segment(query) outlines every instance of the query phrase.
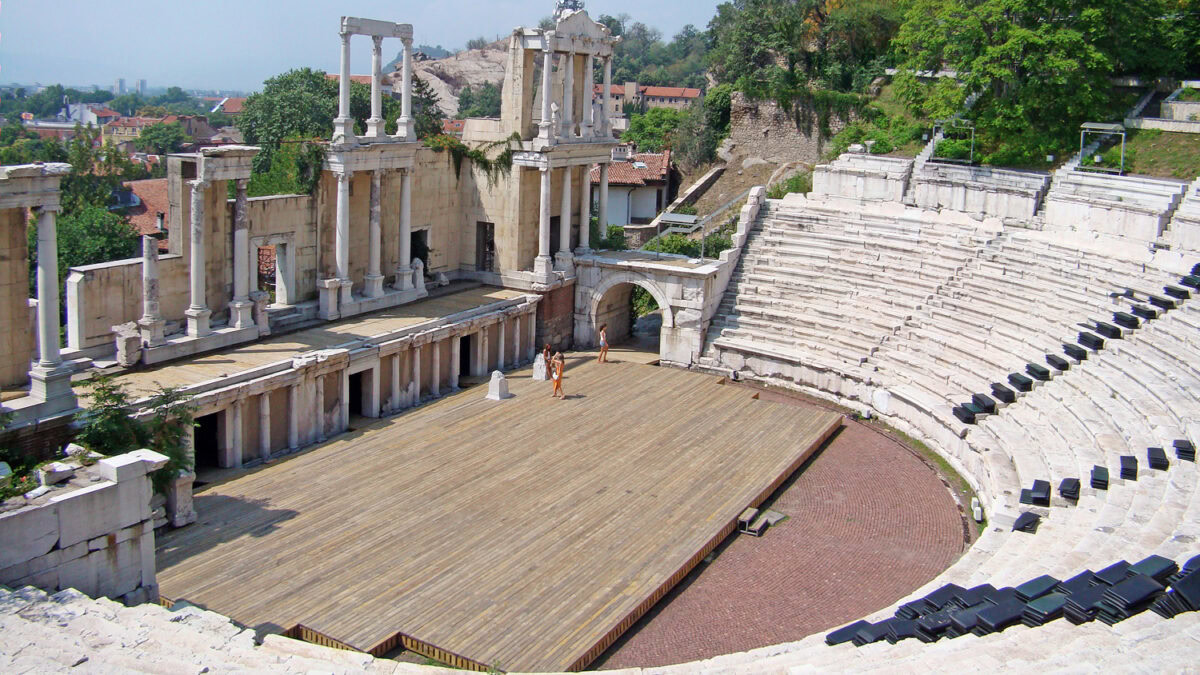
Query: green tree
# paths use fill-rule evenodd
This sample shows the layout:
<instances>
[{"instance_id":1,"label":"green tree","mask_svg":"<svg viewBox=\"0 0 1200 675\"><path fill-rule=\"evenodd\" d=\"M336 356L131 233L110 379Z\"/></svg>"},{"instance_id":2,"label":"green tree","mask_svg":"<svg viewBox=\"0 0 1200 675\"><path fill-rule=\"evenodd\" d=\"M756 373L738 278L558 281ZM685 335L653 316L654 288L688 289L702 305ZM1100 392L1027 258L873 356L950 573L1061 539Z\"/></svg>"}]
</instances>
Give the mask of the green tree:
<instances>
[{"instance_id":1,"label":"green tree","mask_svg":"<svg viewBox=\"0 0 1200 675\"><path fill-rule=\"evenodd\" d=\"M715 159L718 142L718 132L707 123L707 112L703 102L695 102L682 111L678 123L668 136L668 143L672 150L674 162L685 171L691 171Z\"/></svg>"},{"instance_id":2,"label":"green tree","mask_svg":"<svg viewBox=\"0 0 1200 675\"><path fill-rule=\"evenodd\" d=\"M422 140L442 133L442 120L446 117L439 107L440 97L423 79L414 74L412 80L412 110L414 118L415 132L418 139Z\"/></svg>"},{"instance_id":3,"label":"green tree","mask_svg":"<svg viewBox=\"0 0 1200 675\"><path fill-rule=\"evenodd\" d=\"M663 148L671 146L672 135L684 120L684 113L670 108L652 108L645 113L632 115L630 119L629 129L622 135L622 141L635 143L639 151L652 153L661 152Z\"/></svg>"},{"instance_id":4,"label":"green tree","mask_svg":"<svg viewBox=\"0 0 1200 675\"><path fill-rule=\"evenodd\" d=\"M500 87L492 83L485 83L474 91L469 85L463 88L459 95L459 101L458 118L464 118L492 118L499 117L501 112L501 94Z\"/></svg>"},{"instance_id":5,"label":"green tree","mask_svg":"<svg viewBox=\"0 0 1200 675\"><path fill-rule=\"evenodd\" d=\"M722 138L727 135L729 131L731 107L731 98L734 88L729 84L720 84L709 89L704 99L704 107L705 123L717 136Z\"/></svg>"},{"instance_id":6,"label":"green tree","mask_svg":"<svg viewBox=\"0 0 1200 675\"><path fill-rule=\"evenodd\" d=\"M144 409L151 411L150 417L140 424L139 434L143 446L168 457L168 463L150 476L156 493L165 493L172 479L180 474L195 469L188 456L188 430L194 426L195 407L191 402L191 397L175 387L160 387L146 403Z\"/></svg>"},{"instance_id":7,"label":"green tree","mask_svg":"<svg viewBox=\"0 0 1200 675\"><path fill-rule=\"evenodd\" d=\"M126 153L121 152L111 145L99 146L100 132L96 127L76 125L74 138L67 143L67 161L72 165L71 173L62 180L62 197L65 213L74 213L87 206L107 207L111 200L112 192L120 186L122 182L147 177L147 171L142 167L133 163Z\"/></svg>"},{"instance_id":8,"label":"green tree","mask_svg":"<svg viewBox=\"0 0 1200 675\"><path fill-rule=\"evenodd\" d=\"M70 268L130 258L137 255L139 248L139 234L124 217L113 212L102 206L86 205L78 209L65 211L56 218L59 282L60 286L64 283ZM36 224L31 221L27 229L31 290L36 279L37 243Z\"/></svg>"},{"instance_id":9,"label":"green tree","mask_svg":"<svg viewBox=\"0 0 1200 675\"><path fill-rule=\"evenodd\" d=\"M485 37L481 36L479 37L468 40L466 44L466 49L471 50L482 49L488 46L490 43Z\"/></svg>"},{"instance_id":10,"label":"green tree","mask_svg":"<svg viewBox=\"0 0 1200 675\"><path fill-rule=\"evenodd\" d=\"M75 440L88 450L110 456L132 451L141 448L143 436L139 423L130 415L132 400L130 395L120 383L107 375L93 379L85 385L90 401L87 409L76 413L76 421L80 428Z\"/></svg>"},{"instance_id":11,"label":"green tree","mask_svg":"<svg viewBox=\"0 0 1200 675\"><path fill-rule=\"evenodd\" d=\"M160 155L179 151L183 145L191 140L185 133L181 124L177 122L152 124L142 129L141 133L134 143L135 147L140 151Z\"/></svg>"}]
</instances>

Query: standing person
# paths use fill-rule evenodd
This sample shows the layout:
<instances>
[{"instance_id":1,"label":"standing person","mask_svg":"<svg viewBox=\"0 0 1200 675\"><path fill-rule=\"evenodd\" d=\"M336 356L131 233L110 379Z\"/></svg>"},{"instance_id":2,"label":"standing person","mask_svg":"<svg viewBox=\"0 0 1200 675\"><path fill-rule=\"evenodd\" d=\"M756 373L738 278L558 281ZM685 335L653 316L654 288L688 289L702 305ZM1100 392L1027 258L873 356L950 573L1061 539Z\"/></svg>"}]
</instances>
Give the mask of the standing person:
<instances>
[{"instance_id":1,"label":"standing person","mask_svg":"<svg viewBox=\"0 0 1200 675\"><path fill-rule=\"evenodd\" d=\"M609 346L607 338L607 324L605 323L600 326L599 334L600 342L600 348L598 358L598 362L602 363L606 363Z\"/></svg>"},{"instance_id":2,"label":"standing person","mask_svg":"<svg viewBox=\"0 0 1200 675\"><path fill-rule=\"evenodd\" d=\"M551 361L551 377L554 387L551 395L560 399L565 399L565 395L563 391L562 383L564 375L565 365L565 360L561 352L555 353Z\"/></svg>"},{"instance_id":3,"label":"standing person","mask_svg":"<svg viewBox=\"0 0 1200 675\"><path fill-rule=\"evenodd\" d=\"M551 346L549 343L545 343L542 353L543 358L549 373L551 366L551 361L552 355Z\"/></svg>"}]
</instances>

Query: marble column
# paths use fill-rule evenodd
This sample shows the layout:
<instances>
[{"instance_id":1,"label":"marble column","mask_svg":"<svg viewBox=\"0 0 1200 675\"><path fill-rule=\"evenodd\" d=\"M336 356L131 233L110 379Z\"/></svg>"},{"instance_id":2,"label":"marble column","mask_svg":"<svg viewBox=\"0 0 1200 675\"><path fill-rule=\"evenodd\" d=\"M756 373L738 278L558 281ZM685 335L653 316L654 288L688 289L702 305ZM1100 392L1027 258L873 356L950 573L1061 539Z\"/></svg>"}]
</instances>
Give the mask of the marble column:
<instances>
[{"instance_id":1,"label":"marble column","mask_svg":"<svg viewBox=\"0 0 1200 675\"><path fill-rule=\"evenodd\" d=\"M295 384L288 386L288 447L289 451L296 451L300 446L300 435L299 437L301 409L300 408L300 385Z\"/></svg>"},{"instance_id":2,"label":"marble column","mask_svg":"<svg viewBox=\"0 0 1200 675\"><path fill-rule=\"evenodd\" d=\"M59 206L45 206L36 209L37 225L37 275L36 282L38 298L37 313L39 357L30 372L32 397L45 402L56 400L53 412L75 408L75 400L70 381L71 369L63 366L60 351L60 306L56 218Z\"/></svg>"},{"instance_id":3,"label":"marble column","mask_svg":"<svg viewBox=\"0 0 1200 675\"><path fill-rule=\"evenodd\" d=\"M392 356L391 367L391 397L390 408L392 412L400 410L403 406L404 397L401 391L401 368L403 357L403 352L397 352Z\"/></svg>"},{"instance_id":4,"label":"marble column","mask_svg":"<svg viewBox=\"0 0 1200 675\"><path fill-rule=\"evenodd\" d=\"M364 295L369 298L375 298L383 295L383 286L384 278L381 273L381 194L382 170L373 170L371 174L370 203L369 214L369 252L368 269L365 278Z\"/></svg>"},{"instance_id":5,"label":"marble column","mask_svg":"<svg viewBox=\"0 0 1200 675\"><path fill-rule=\"evenodd\" d=\"M582 173L581 190L579 209L579 221L580 225L579 236L579 245L576 251L576 255L584 255L590 252L590 236L591 202L590 165L581 166Z\"/></svg>"},{"instance_id":6,"label":"marble column","mask_svg":"<svg viewBox=\"0 0 1200 675\"><path fill-rule=\"evenodd\" d=\"M553 264L550 251L551 227L551 170L547 167L540 170L541 174L540 179L539 241L539 252L534 265L534 272L539 281L549 283L552 279Z\"/></svg>"},{"instance_id":7,"label":"marble column","mask_svg":"<svg viewBox=\"0 0 1200 675\"><path fill-rule=\"evenodd\" d=\"M551 116L551 90L553 62L553 52L547 48L543 53L543 69L541 87L542 104L541 109L541 120L539 124L539 138L550 142L557 134L557 130L551 130L552 123Z\"/></svg>"},{"instance_id":8,"label":"marble column","mask_svg":"<svg viewBox=\"0 0 1200 675\"><path fill-rule=\"evenodd\" d=\"M381 87L382 69L382 36L372 36L373 45L372 56L371 107L371 115L367 122L366 137L379 138L386 136L385 127L386 123L382 116L382 91Z\"/></svg>"},{"instance_id":9,"label":"marble column","mask_svg":"<svg viewBox=\"0 0 1200 675\"><path fill-rule=\"evenodd\" d=\"M574 51L561 55L561 66L564 72L563 79L563 100L561 109L562 119L561 136L567 139L574 138L574 103L575 95L574 86L575 56Z\"/></svg>"},{"instance_id":10,"label":"marble column","mask_svg":"<svg viewBox=\"0 0 1200 675\"><path fill-rule=\"evenodd\" d=\"M560 258L566 258L566 260L560 260L560 264L568 262L571 256L571 228L573 217L572 207L573 177L574 169L568 165L562 169L562 182L559 231L560 246L557 253Z\"/></svg>"},{"instance_id":11,"label":"marble column","mask_svg":"<svg viewBox=\"0 0 1200 675\"><path fill-rule=\"evenodd\" d=\"M581 135L586 138L590 138L594 136L594 124L595 126L593 99L595 86L594 83L594 55L587 54L585 64L585 78L582 117Z\"/></svg>"},{"instance_id":12,"label":"marble column","mask_svg":"<svg viewBox=\"0 0 1200 675\"><path fill-rule=\"evenodd\" d=\"M138 322L144 346L155 347L165 343L164 332L165 322L161 314L159 278L159 238L145 234L142 238L143 255L142 260L143 315Z\"/></svg>"},{"instance_id":13,"label":"marble column","mask_svg":"<svg viewBox=\"0 0 1200 675\"><path fill-rule=\"evenodd\" d=\"M403 291L413 289L411 259L411 214L412 186L411 175L412 169L402 169L400 225L399 240L399 255L396 277L395 289Z\"/></svg>"},{"instance_id":14,"label":"marble column","mask_svg":"<svg viewBox=\"0 0 1200 675\"><path fill-rule=\"evenodd\" d=\"M405 141L412 142L416 140L415 125L412 119L411 101L412 85L412 39L402 39L403 45L402 86L401 113L397 125L397 136Z\"/></svg>"},{"instance_id":15,"label":"marble column","mask_svg":"<svg viewBox=\"0 0 1200 675\"><path fill-rule=\"evenodd\" d=\"M514 316L512 321L513 325L513 359L512 364L514 368L522 364L522 352L521 348L522 334L522 318L519 314Z\"/></svg>"},{"instance_id":16,"label":"marble column","mask_svg":"<svg viewBox=\"0 0 1200 675\"><path fill-rule=\"evenodd\" d=\"M460 387L459 383L461 372L461 351L463 336L455 335L450 338L450 352L449 375L448 387L452 391L457 391Z\"/></svg>"},{"instance_id":17,"label":"marble column","mask_svg":"<svg viewBox=\"0 0 1200 675\"><path fill-rule=\"evenodd\" d=\"M422 346L415 346L410 349L411 369L410 388L412 392L412 397L411 404L415 406L419 404L421 396L421 356Z\"/></svg>"},{"instance_id":18,"label":"marble column","mask_svg":"<svg viewBox=\"0 0 1200 675\"><path fill-rule=\"evenodd\" d=\"M490 365L489 361L490 351L490 344L489 327L485 327L480 330L479 349L480 357L478 361L477 372L477 376L485 377L490 375Z\"/></svg>"},{"instance_id":19,"label":"marble column","mask_svg":"<svg viewBox=\"0 0 1200 675\"><path fill-rule=\"evenodd\" d=\"M603 92L601 130L601 135L606 137L611 136L611 126L609 113L611 102L612 70L612 56L604 57L604 71ZM636 92L630 94L632 97Z\"/></svg>"},{"instance_id":20,"label":"marble column","mask_svg":"<svg viewBox=\"0 0 1200 675\"><path fill-rule=\"evenodd\" d=\"M206 305L206 251L205 232L206 228L205 201L209 182L200 180L194 180L189 182L191 189L190 267L190 306L185 312L188 324L188 336L195 338L211 334L210 323L211 312Z\"/></svg>"},{"instance_id":21,"label":"marble column","mask_svg":"<svg viewBox=\"0 0 1200 675\"><path fill-rule=\"evenodd\" d=\"M339 405L339 424L336 433L340 433L349 428L350 406L350 399L351 395L350 386L350 376L348 368L341 371L341 377Z\"/></svg>"},{"instance_id":22,"label":"marble column","mask_svg":"<svg viewBox=\"0 0 1200 675\"><path fill-rule=\"evenodd\" d=\"M249 328L255 325L253 319L253 302L249 300L250 286L250 251L247 209L247 179L236 180L236 195L234 207L233 236L233 268L234 285L233 298L230 306L232 326L237 329Z\"/></svg>"},{"instance_id":23,"label":"marble column","mask_svg":"<svg viewBox=\"0 0 1200 675\"><path fill-rule=\"evenodd\" d=\"M338 115L334 122L334 132L333 139L335 143L340 142L352 144L356 142L354 131L354 121L350 111L351 57L351 51L350 47L351 33L339 32L341 43L340 74L339 81L339 106Z\"/></svg>"},{"instance_id":24,"label":"marble column","mask_svg":"<svg viewBox=\"0 0 1200 675\"><path fill-rule=\"evenodd\" d=\"M241 468L243 464L244 424L243 418L244 406L244 399L236 399L230 407L231 415L231 438L229 460L230 468Z\"/></svg>"},{"instance_id":25,"label":"marble column","mask_svg":"<svg viewBox=\"0 0 1200 675\"><path fill-rule=\"evenodd\" d=\"M271 417L270 392L259 395L259 453L262 460L265 461L269 460L271 453Z\"/></svg>"},{"instance_id":26,"label":"marble column","mask_svg":"<svg viewBox=\"0 0 1200 675\"><path fill-rule=\"evenodd\" d=\"M347 303L351 301L351 282L349 269L350 231L350 172L344 170L335 173L337 181L335 248L336 271L340 287L339 299L341 303Z\"/></svg>"},{"instance_id":27,"label":"marble column","mask_svg":"<svg viewBox=\"0 0 1200 675\"><path fill-rule=\"evenodd\" d=\"M436 339L431 342L431 367L430 371L431 377L430 393L432 397L436 398L440 396L441 358L441 341Z\"/></svg>"},{"instance_id":28,"label":"marble column","mask_svg":"<svg viewBox=\"0 0 1200 675\"><path fill-rule=\"evenodd\" d=\"M526 362L532 362L535 360L537 351L536 336L536 308L528 313L528 325Z\"/></svg>"},{"instance_id":29,"label":"marble column","mask_svg":"<svg viewBox=\"0 0 1200 675\"><path fill-rule=\"evenodd\" d=\"M500 316L500 322L496 324L497 331L496 344L496 370L504 372L505 361L504 356L504 334L508 327L508 319Z\"/></svg>"},{"instance_id":30,"label":"marble column","mask_svg":"<svg viewBox=\"0 0 1200 675\"><path fill-rule=\"evenodd\" d=\"M606 236L608 229L609 173L609 163L600 163L600 176L598 206L598 222L600 233Z\"/></svg>"},{"instance_id":31,"label":"marble column","mask_svg":"<svg viewBox=\"0 0 1200 675\"><path fill-rule=\"evenodd\" d=\"M315 415L314 419L315 427L315 437L317 442L324 442L326 438L325 393L325 375L315 375Z\"/></svg>"}]
</instances>

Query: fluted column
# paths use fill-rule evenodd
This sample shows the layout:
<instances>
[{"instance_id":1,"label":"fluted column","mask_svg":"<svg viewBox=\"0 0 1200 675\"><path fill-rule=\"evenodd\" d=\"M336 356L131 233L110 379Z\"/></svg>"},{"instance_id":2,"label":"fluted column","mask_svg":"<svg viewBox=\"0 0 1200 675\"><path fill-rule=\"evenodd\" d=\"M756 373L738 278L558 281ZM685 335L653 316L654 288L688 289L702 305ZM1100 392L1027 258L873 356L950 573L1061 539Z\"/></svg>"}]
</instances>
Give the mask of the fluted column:
<instances>
[{"instance_id":1,"label":"fluted column","mask_svg":"<svg viewBox=\"0 0 1200 675\"><path fill-rule=\"evenodd\" d=\"M335 247L336 273L341 286L340 294L340 302L345 303L351 301L351 283L349 267L350 233L350 185L351 175L349 171L344 170L335 173L337 181Z\"/></svg>"},{"instance_id":2,"label":"fluted column","mask_svg":"<svg viewBox=\"0 0 1200 675\"><path fill-rule=\"evenodd\" d=\"M393 356L391 364L391 397L390 408L393 412L402 408L404 398L401 389L401 369L403 358L403 352L396 352Z\"/></svg>"},{"instance_id":3,"label":"fluted column","mask_svg":"<svg viewBox=\"0 0 1200 675\"><path fill-rule=\"evenodd\" d=\"M382 68L382 36L372 36L373 45L372 56L371 108L371 115L367 122L366 136L376 138L385 136L385 121L382 116L382 90L381 86Z\"/></svg>"},{"instance_id":4,"label":"fluted column","mask_svg":"<svg viewBox=\"0 0 1200 675\"><path fill-rule=\"evenodd\" d=\"M315 437L317 442L324 442L326 438L325 390L325 376L323 374L315 376L315 427Z\"/></svg>"},{"instance_id":5,"label":"fluted column","mask_svg":"<svg viewBox=\"0 0 1200 675\"><path fill-rule=\"evenodd\" d=\"M601 128L603 136L611 136L610 109L611 93L612 57L609 56L604 58L604 70L603 95Z\"/></svg>"},{"instance_id":6,"label":"fluted column","mask_svg":"<svg viewBox=\"0 0 1200 675\"><path fill-rule=\"evenodd\" d=\"M600 176L598 206L598 223L601 235L607 236L608 226L609 174L609 165L607 162L600 165Z\"/></svg>"},{"instance_id":7,"label":"fluted column","mask_svg":"<svg viewBox=\"0 0 1200 675\"><path fill-rule=\"evenodd\" d=\"M369 298L379 297L383 295L383 284L384 278L381 272L381 192L382 170L374 170L371 174L370 203L369 214L369 253L368 268L365 280L364 295Z\"/></svg>"},{"instance_id":8,"label":"fluted column","mask_svg":"<svg viewBox=\"0 0 1200 675\"><path fill-rule=\"evenodd\" d=\"M540 186L539 233L539 252L534 265L535 276L541 281L548 282L552 275L553 263L550 250L551 228L551 171L548 167L540 169Z\"/></svg>"},{"instance_id":9,"label":"fluted column","mask_svg":"<svg viewBox=\"0 0 1200 675\"><path fill-rule=\"evenodd\" d=\"M529 312L528 330L527 334L526 359L527 362L533 362L536 357L537 348L536 339L536 309Z\"/></svg>"},{"instance_id":10,"label":"fluted column","mask_svg":"<svg viewBox=\"0 0 1200 675\"><path fill-rule=\"evenodd\" d=\"M435 398L440 396L441 358L441 341L436 339L431 342L431 368L430 370L431 378L430 395Z\"/></svg>"},{"instance_id":11,"label":"fluted column","mask_svg":"<svg viewBox=\"0 0 1200 675\"><path fill-rule=\"evenodd\" d=\"M233 243L234 290L231 305L231 322L234 328L242 329L254 326L253 315L253 302L249 300L250 287L250 251L247 208L247 179L236 180L236 195L234 208Z\"/></svg>"},{"instance_id":12,"label":"fluted column","mask_svg":"<svg viewBox=\"0 0 1200 675\"><path fill-rule=\"evenodd\" d=\"M351 33L343 32L339 33L341 41L341 51L339 89L339 108L338 115L334 122L334 142L355 143L356 139L354 132L354 121L350 114L351 56L350 45Z\"/></svg>"},{"instance_id":13,"label":"fluted column","mask_svg":"<svg viewBox=\"0 0 1200 675\"><path fill-rule=\"evenodd\" d=\"M561 135L568 140L574 137L574 101L575 97L574 84L575 56L574 51L561 55L561 62L564 69L563 84L562 120Z\"/></svg>"},{"instance_id":14,"label":"fluted column","mask_svg":"<svg viewBox=\"0 0 1200 675\"><path fill-rule=\"evenodd\" d=\"M265 461L269 459L271 454L271 416L270 393L268 392L260 395L259 400L259 452L261 459Z\"/></svg>"},{"instance_id":15,"label":"fluted column","mask_svg":"<svg viewBox=\"0 0 1200 675\"><path fill-rule=\"evenodd\" d=\"M56 220L56 214L61 208L57 206L36 209L37 223L37 276L36 281L38 300L37 310L39 358L32 372L34 396L43 400L70 395L69 373L58 373L62 364L60 349L60 309ZM3 330L17 330L16 326L7 326ZM5 264L25 264L22 260Z\"/></svg>"},{"instance_id":16,"label":"fluted column","mask_svg":"<svg viewBox=\"0 0 1200 675\"><path fill-rule=\"evenodd\" d=\"M397 126L397 136L403 140L410 141L416 141L415 125L412 118L412 39L403 39L402 89L401 108L401 114Z\"/></svg>"},{"instance_id":17,"label":"fluted column","mask_svg":"<svg viewBox=\"0 0 1200 675\"><path fill-rule=\"evenodd\" d=\"M236 399L230 407L231 415L230 423L232 431L229 458L229 468L239 468L243 466L244 423L243 419L244 405L244 399Z\"/></svg>"},{"instance_id":18,"label":"fluted column","mask_svg":"<svg viewBox=\"0 0 1200 675\"><path fill-rule=\"evenodd\" d=\"M507 318L502 317L498 323L498 340L497 344L498 348L497 370L504 371L506 367L506 359L505 355L506 345Z\"/></svg>"},{"instance_id":19,"label":"fluted column","mask_svg":"<svg viewBox=\"0 0 1200 675\"><path fill-rule=\"evenodd\" d=\"M582 174L579 213L579 245L576 252L581 255L590 252L590 227L591 201L590 166L582 166L581 170Z\"/></svg>"},{"instance_id":20,"label":"fluted column","mask_svg":"<svg viewBox=\"0 0 1200 675\"><path fill-rule=\"evenodd\" d=\"M541 88L542 99L541 120L539 126L539 137L548 141L552 140L558 130L551 130L551 84L552 80L551 76L553 65L553 52L548 48L543 54L543 68Z\"/></svg>"},{"instance_id":21,"label":"fluted column","mask_svg":"<svg viewBox=\"0 0 1200 675\"><path fill-rule=\"evenodd\" d=\"M562 169L562 188L559 231L560 237L560 244L558 253L570 256L571 250L571 227L573 215L572 210L572 199L573 167L567 166Z\"/></svg>"},{"instance_id":22,"label":"fluted column","mask_svg":"<svg viewBox=\"0 0 1200 675\"><path fill-rule=\"evenodd\" d=\"M411 364L411 372L410 387L412 391L412 399L411 404L415 405L419 404L421 396L421 346L415 346L410 350Z\"/></svg>"},{"instance_id":23,"label":"fluted column","mask_svg":"<svg viewBox=\"0 0 1200 675\"><path fill-rule=\"evenodd\" d=\"M159 278L159 238L145 234L142 238L143 255L142 262L143 315L138 322L144 345L152 347L161 345L165 342L164 333L165 322L161 314Z\"/></svg>"},{"instance_id":24,"label":"fluted column","mask_svg":"<svg viewBox=\"0 0 1200 675\"><path fill-rule=\"evenodd\" d=\"M411 259L411 207L412 193L411 169L403 169L402 174L400 223L399 244L399 256L396 272L397 276L395 286L397 290L408 290L413 289Z\"/></svg>"},{"instance_id":25,"label":"fluted column","mask_svg":"<svg viewBox=\"0 0 1200 675\"><path fill-rule=\"evenodd\" d=\"M293 452L299 448L300 441L300 437L299 433L301 412L299 403L300 399L300 385L294 384L288 387L288 449Z\"/></svg>"},{"instance_id":26,"label":"fluted column","mask_svg":"<svg viewBox=\"0 0 1200 675\"><path fill-rule=\"evenodd\" d=\"M449 374L448 386L451 391L456 391L460 388L462 336L455 335L450 338L450 351Z\"/></svg>"},{"instance_id":27,"label":"fluted column","mask_svg":"<svg viewBox=\"0 0 1200 675\"><path fill-rule=\"evenodd\" d=\"M205 206L206 193L210 183L200 180L194 180L189 183L191 187L190 270L190 304L185 313L188 320L188 335L192 337L202 337L211 333L209 322L211 312L206 305L206 250L205 231L206 227Z\"/></svg>"}]
</instances>

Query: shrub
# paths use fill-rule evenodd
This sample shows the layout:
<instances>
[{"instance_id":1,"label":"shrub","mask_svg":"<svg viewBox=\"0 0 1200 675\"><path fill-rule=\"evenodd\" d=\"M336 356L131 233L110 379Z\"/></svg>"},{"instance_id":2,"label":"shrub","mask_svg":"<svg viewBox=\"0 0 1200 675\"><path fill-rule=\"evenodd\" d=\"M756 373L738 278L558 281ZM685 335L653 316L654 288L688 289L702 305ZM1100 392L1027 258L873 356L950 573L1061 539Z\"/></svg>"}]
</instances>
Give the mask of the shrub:
<instances>
[{"instance_id":1,"label":"shrub","mask_svg":"<svg viewBox=\"0 0 1200 675\"><path fill-rule=\"evenodd\" d=\"M797 193L806 194L812 190L812 177L810 173L806 172L799 172L782 181L776 183L769 188L767 196L772 199L782 199L786 194L793 193Z\"/></svg>"},{"instance_id":2,"label":"shrub","mask_svg":"<svg viewBox=\"0 0 1200 675\"><path fill-rule=\"evenodd\" d=\"M972 143L970 139L943 139L937 143L934 153L934 157L957 160L967 160L971 158Z\"/></svg>"}]
</instances>

